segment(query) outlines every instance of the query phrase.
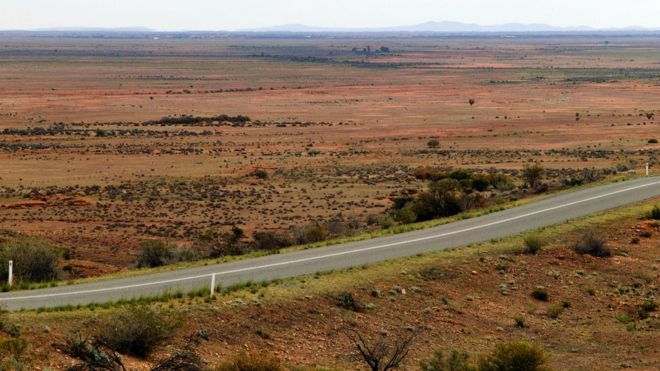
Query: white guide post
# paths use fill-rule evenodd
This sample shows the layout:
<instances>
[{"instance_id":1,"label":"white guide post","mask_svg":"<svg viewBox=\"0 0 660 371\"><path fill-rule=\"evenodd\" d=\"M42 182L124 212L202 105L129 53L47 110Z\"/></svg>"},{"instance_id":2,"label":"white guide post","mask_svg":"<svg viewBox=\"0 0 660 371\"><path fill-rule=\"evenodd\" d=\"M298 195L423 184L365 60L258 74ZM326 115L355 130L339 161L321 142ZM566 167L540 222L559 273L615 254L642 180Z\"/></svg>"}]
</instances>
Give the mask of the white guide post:
<instances>
[{"instance_id":1,"label":"white guide post","mask_svg":"<svg viewBox=\"0 0 660 371\"><path fill-rule=\"evenodd\" d=\"M650 171L649 173L650 168L649 163L646 163L646 176L649 176Z\"/></svg>"},{"instance_id":2,"label":"white guide post","mask_svg":"<svg viewBox=\"0 0 660 371\"><path fill-rule=\"evenodd\" d=\"M215 294L216 284L216 275L215 273L211 275L211 282L210 293L210 297L213 298Z\"/></svg>"},{"instance_id":3,"label":"white guide post","mask_svg":"<svg viewBox=\"0 0 660 371\"><path fill-rule=\"evenodd\" d=\"M8 263L8 286L10 286L11 287L13 283L13 262L11 259Z\"/></svg>"}]
</instances>

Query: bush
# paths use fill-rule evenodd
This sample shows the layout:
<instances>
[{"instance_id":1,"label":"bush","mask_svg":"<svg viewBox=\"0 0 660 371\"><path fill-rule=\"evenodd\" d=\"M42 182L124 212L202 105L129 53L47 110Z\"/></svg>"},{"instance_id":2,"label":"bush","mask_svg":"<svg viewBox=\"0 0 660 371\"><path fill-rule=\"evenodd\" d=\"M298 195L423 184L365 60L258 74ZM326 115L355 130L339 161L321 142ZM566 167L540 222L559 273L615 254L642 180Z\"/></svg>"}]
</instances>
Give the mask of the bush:
<instances>
[{"instance_id":1,"label":"bush","mask_svg":"<svg viewBox=\"0 0 660 371\"><path fill-rule=\"evenodd\" d=\"M440 143L439 142L437 139L432 139L428 141L427 144L428 147L433 149L438 148Z\"/></svg>"},{"instance_id":2,"label":"bush","mask_svg":"<svg viewBox=\"0 0 660 371\"><path fill-rule=\"evenodd\" d=\"M565 308L561 305L552 305L547 309L547 313L550 318L555 319L559 318L560 316L563 312Z\"/></svg>"},{"instance_id":3,"label":"bush","mask_svg":"<svg viewBox=\"0 0 660 371\"><path fill-rule=\"evenodd\" d=\"M468 363L469 358L469 354L465 352L460 352L455 350L451 352L449 357L445 358L442 352L438 351L435 352L430 360L421 362L420 367L421 371L475 371L478 369Z\"/></svg>"},{"instance_id":4,"label":"bush","mask_svg":"<svg viewBox=\"0 0 660 371\"><path fill-rule=\"evenodd\" d=\"M538 286L532 291L531 296L534 298L538 300L544 301L548 301L549 296L546 288L542 286Z\"/></svg>"},{"instance_id":5,"label":"bush","mask_svg":"<svg viewBox=\"0 0 660 371\"><path fill-rule=\"evenodd\" d=\"M611 251L606 245L606 239L600 234L591 230L584 233L576 243L574 249L577 253L582 255L586 254L591 255L595 257L607 257L611 256Z\"/></svg>"},{"instance_id":6,"label":"bush","mask_svg":"<svg viewBox=\"0 0 660 371\"><path fill-rule=\"evenodd\" d=\"M278 359L260 354L256 353L240 353L229 360L222 363L216 367L215 371L285 371L284 367Z\"/></svg>"},{"instance_id":7,"label":"bush","mask_svg":"<svg viewBox=\"0 0 660 371\"><path fill-rule=\"evenodd\" d=\"M292 245L293 243L291 239L288 235L284 234L280 234L276 232L269 232L255 232L253 236L255 248L259 250L273 250L283 248Z\"/></svg>"},{"instance_id":8,"label":"bush","mask_svg":"<svg viewBox=\"0 0 660 371\"><path fill-rule=\"evenodd\" d=\"M44 242L32 239L24 239L16 242L9 242L4 245L0 254L0 277L4 280L8 275L8 264L9 260L13 260L13 273L17 282L43 282L52 281L58 279L60 275L60 271L58 267L59 259L59 254Z\"/></svg>"},{"instance_id":9,"label":"bush","mask_svg":"<svg viewBox=\"0 0 660 371\"><path fill-rule=\"evenodd\" d=\"M145 306L136 306L116 314L107 320L99 337L113 349L123 354L131 355L143 358L149 355L156 347L173 335L173 333L182 323L181 319L175 316L168 315Z\"/></svg>"},{"instance_id":10,"label":"bush","mask_svg":"<svg viewBox=\"0 0 660 371\"><path fill-rule=\"evenodd\" d=\"M546 358L541 348L537 345L531 345L524 342L509 342L511 343L498 344L491 354L480 359L479 364L479 371L537 371L550 370L545 366Z\"/></svg>"},{"instance_id":11,"label":"bush","mask_svg":"<svg viewBox=\"0 0 660 371\"><path fill-rule=\"evenodd\" d=\"M378 219L378 223L380 227L384 229L388 229L393 226L395 222L393 218L389 216L383 216Z\"/></svg>"},{"instance_id":12,"label":"bush","mask_svg":"<svg viewBox=\"0 0 660 371\"><path fill-rule=\"evenodd\" d=\"M99 341L84 337L77 333L68 334L65 345L53 345L65 354L82 362L72 369L80 370L119 370L124 369L124 365L120 356Z\"/></svg>"},{"instance_id":13,"label":"bush","mask_svg":"<svg viewBox=\"0 0 660 371\"><path fill-rule=\"evenodd\" d=\"M335 297L335 304L340 307L349 310L356 312L360 312L362 309L362 305L357 302L352 293L348 292L343 292L345 293L341 293Z\"/></svg>"},{"instance_id":14,"label":"bush","mask_svg":"<svg viewBox=\"0 0 660 371\"><path fill-rule=\"evenodd\" d=\"M651 211L649 215L651 219L658 220L660 220L660 206L655 206Z\"/></svg>"},{"instance_id":15,"label":"bush","mask_svg":"<svg viewBox=\"0 0 660 371\"><path fill-rule=\"evenodd\" d=\"M304 236L307 243L312 243L324 241L328 238L329 233L326 227L319 225L313 225L309 226L305 229Z\"/></svg>"},{"instance_id":16,"label":"bush","mask_svg":"<svg viewBox=\"0 0 660 371\"><path fill-rule=\"evenodd\" d=\"M540 238L537 236L530 236L526 238L525 238L524 242L525 246L525 253L532 254L536 254L544 245L544 241Z\"/></svg>"},{"instance_id":17,"label":"bush","mask_svg":"<svg viewBox=\"0 0 660 371\"><path fill-rule=\"evenodd\" d=\"M254 176L259 179L267 179L269 175L268 174L265 170L263 170L259 169L261 170L257 170L253 173L253 177Z\"/></svg>"},{"instance_id":18,"label":"bush","mask_svg":"<svg viewBox=\"0 0 660 371\"><path fill-rule=\"evenodd\" d=\"M648 144L658 144L658 139L653 138L648 140Z\"/></svg>"},{"instance_id":19,"label":"bush","mask_svg":"<svg viewBox=\"0 0 660 371\"><path fill-rule=\"evenodd\" d=\"M417 220L417 216L410 206L405 206L404 208L396 209L391 212L392 218L397 221L403 224L408 224L413 223Z\"/></svg>"},{"instance_id":20,"label":"bush","mask_svg":"<svg viewBox=\"0 0 660 371\"><path fill-rule=\"evenodd\" d=\"M31 363L32 358L30 354L30 343L22 337L15 338L5 339L0 341L0 370L32 370Z\"/></svg>"},{"instance_id":21,"label":"bush","mask_svg":"<svg viewBox=\"0 0 660 371\"><path fill-rule=\"evenodd\" d=\"M525 165L523 172L523 178L528 186L534 189L539 189L541 181L543 177L544 171L543 167L537 163L532 165Z\"/></svg>"},{"instance_id":22,"label":"bush","mask_svg":"<svg viewBox=\"0 0 660 371\"><path fill-rule=\"evenodd\" d=\"M150 268L163 266L171 263L175 258L176 254L175 247L160 240L145 240L140 243L140 249L138 253L138 257L137 264L138 268Z\"/></svg>"}]
</instances>

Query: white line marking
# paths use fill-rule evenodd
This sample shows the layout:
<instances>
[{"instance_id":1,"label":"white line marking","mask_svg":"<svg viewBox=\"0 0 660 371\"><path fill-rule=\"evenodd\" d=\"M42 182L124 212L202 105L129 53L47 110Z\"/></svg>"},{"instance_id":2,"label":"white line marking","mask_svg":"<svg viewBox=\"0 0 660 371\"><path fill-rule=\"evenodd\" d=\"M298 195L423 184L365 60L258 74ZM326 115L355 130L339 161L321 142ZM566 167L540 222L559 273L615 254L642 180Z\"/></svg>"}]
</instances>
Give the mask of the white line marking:
<instances>
[{"instance_id":1,"label":"white line marking","mask_svg":"<svg viewBox=\"0 0 660 371\"><path fill-rule=\"evenodd\" d=\"M205 278L210 277L214 274L219 276L250 271L275 267L294 264L352 254L391 247L440 238L484 228L517 220L571 206L647 187L660 184L660 180L652 183L631 187L616 191L540 210L496 221L455 231L403 241L335 253L275 263L220 272L187 277L130 285L97 289L84 290L73 292L46 294L16 297L1 298L0 302L5 301L9 301L35 299L41 299L55 297L97 293L122 290L141 287L153 286L171 283Z\"/></svg>"}]
</instances>

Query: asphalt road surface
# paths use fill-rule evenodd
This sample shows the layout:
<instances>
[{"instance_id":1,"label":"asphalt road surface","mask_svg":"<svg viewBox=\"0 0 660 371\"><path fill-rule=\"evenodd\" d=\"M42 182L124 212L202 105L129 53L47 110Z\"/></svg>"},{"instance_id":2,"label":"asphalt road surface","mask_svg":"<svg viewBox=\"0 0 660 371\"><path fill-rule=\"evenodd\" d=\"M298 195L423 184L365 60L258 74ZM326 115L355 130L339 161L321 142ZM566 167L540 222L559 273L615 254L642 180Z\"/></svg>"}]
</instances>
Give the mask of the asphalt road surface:
<instances>
[{"instance_id":1,"label":"asphalt road surface","mask_svg":"<svg viewBox=\"0 0 660 371\"><path fill-rule=\"evenodd\" d=\"M210 287L212 275L216 275L217 283L226 286L253 281L264 281L344 268L463 246L499 238L593 214L660 196L660 177L650 177L606 185L573 192L567 192L522 206L476 218L464 220L428 229L373 239L287 253L273 255L233 262L111 280L101 280L89 283L26 291L17 291L0 294L0 307L7 310L46 308L67 305L89 304L160 295L168 291L173 292L180 290L187 292L203 287Z\"/></svg>"}]
</instances>

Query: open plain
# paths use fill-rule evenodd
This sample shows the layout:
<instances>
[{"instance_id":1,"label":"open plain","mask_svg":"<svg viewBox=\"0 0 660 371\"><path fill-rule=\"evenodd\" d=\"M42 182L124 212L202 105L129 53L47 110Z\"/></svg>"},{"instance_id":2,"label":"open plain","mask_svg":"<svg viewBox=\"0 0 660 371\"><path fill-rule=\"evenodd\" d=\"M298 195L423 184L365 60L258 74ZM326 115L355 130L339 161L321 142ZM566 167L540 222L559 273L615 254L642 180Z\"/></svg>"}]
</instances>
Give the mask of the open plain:
<instances>
[{"instance_id":1,"label":"open plain","mask_svg":"<svg viewBox=\"0 0 660 371\"><path fill-rule=\"evenodd\" d=\"M640 171L643 163L657 164L658 145L650 141L660 136L656 114L660 99L660 43L656 37L598 37L368 38L232 38L166 39L54 38L3 35L0 48L0 227L7 232L47 238L67 250L69 270L74 278L131 268L139 241L158 237L184 246L204 231L239 226L247 232L287 230L294 226L340 220L359 228L391 206L391 198L403 189L422 189L427 183L411 175L420 166L452 167L504 172L515 176L524 164L538 160L547 170L549 180L558 183L584 168L607 169L625 165Z\"/></svg>"}]
</instances>

